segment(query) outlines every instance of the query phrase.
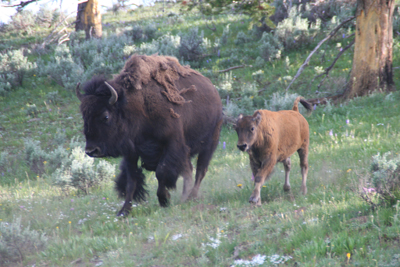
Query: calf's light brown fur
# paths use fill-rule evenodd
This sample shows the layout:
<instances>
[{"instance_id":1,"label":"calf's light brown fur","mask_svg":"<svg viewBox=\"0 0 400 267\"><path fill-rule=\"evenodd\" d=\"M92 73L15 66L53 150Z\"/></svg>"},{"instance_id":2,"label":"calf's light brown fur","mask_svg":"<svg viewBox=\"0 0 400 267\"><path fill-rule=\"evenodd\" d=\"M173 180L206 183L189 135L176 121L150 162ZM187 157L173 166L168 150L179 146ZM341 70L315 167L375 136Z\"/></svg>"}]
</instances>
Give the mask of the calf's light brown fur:
<instances>
[{"instance_id":1,"label":"calf's light brown fur","mask_svg":"<svg viewBox=\"0 0 400 267\"><path fill-rule=\"evenodd\" d=\"M251 116L246 116L240 115L236 124L236 129L238 136L238 141L237 146L240 150L248 152L250 160L251 169L254 176L255 187L250 197L249 202L257 205L261 205L261 200L260 193L262 186L272 173L273 169L277 162L282 162L285 170L285 182L283 187L285 191L290 191L289 175L291 167L291 163L290 156L297 151L299 155L302 178L302 183L301 190L303 194L307 193L306 183L308 170L309 124L301 114L298 109L299 101L310 113L312 106L301 97L297 97L294 103L292 110L284 110L276 112L265 110L258 110Z\"/></svg>"}]
</instances>

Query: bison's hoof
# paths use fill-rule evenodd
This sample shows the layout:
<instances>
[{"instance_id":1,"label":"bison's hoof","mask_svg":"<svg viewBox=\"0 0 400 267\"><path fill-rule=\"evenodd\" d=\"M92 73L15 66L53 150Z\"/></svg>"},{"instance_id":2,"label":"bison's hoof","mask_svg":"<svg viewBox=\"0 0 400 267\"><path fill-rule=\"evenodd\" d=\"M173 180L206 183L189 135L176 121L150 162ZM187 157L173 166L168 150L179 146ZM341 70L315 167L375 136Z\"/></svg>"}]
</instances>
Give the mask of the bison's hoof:
<instances>
[{"instance_id":1,"label":"bison's hoof","mask_svg":"<svg viewBox=\"0 0 400 267\"><path fill-rule=\"evenodd\" d=\"M129 213L129 212L123 209L124 210L122 210L117 213L117 217L124 217L128 215Z\"/></svg>"},{"instance_id":2,"label":"bison's hoof","mask_svg":"<svg viewBox=\"0 0 400 267\"><path fill-rule=\"evenodd\" d=\"M284 185L283 188L284 191L290 191L291 189L290 185Z\"/></svg>"}]
</instances>

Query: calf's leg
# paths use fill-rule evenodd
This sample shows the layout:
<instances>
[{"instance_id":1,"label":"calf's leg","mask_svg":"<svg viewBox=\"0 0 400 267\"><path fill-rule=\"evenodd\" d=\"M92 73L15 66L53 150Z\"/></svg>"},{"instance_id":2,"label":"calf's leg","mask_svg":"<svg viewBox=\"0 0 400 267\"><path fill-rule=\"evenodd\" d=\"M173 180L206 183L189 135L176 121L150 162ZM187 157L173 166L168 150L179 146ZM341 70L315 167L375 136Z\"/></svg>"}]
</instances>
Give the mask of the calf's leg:
<instances>
[{"instance_id":1,"label":"calf's leg","mask_svg":"<svg viewBox=\"0 0 400 267\"><path fill-rule=\"evenodd\" d=\"M298 155L299 153L301 171L302 177L302 181L301 190L304 196L305 195L307 194L307 186L306 186L308 170L308 147L305 148L302 148L298 150Z\"/></svg>"},{"instance_id":2,"label":"calf's leg","mask_svg":"<svg viewBox=\"0 0 400 267\"><path fill-rule=\"evenodd\" d=\"M255 177L255 186L253 191L249 199L249 202L255 204L258 206L262 205L261 204L261 198L260 194L262 186L267 178L269 178L270 174L271 174L276 163L276 158L269 157L268 161L262 163L260 168L257 173Z\"/></svg>"},{"instance_id":3,"label":"calf's leg","mask_svg":"<svg viewBox=\"0 0 400 267\"><path fill-rule=\"evenodd\" d=\"M283 187L284 191L290 191L291 187L290 188L289 176L291 168L291 160L289 156L287 159L286 159L282 162L284 166L285 172L285 182Z\"/></svg>"}]
</instances>

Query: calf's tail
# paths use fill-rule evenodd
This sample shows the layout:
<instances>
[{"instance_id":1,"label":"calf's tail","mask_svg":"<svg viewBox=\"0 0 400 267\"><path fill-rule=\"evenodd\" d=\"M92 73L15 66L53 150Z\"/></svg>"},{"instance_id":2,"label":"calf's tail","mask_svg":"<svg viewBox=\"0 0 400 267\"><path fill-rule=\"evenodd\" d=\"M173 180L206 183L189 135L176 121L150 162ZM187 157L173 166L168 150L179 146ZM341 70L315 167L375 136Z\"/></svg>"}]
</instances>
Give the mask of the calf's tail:
<instances>
[{"instance_id":1,"label":"calf's tail","mask_svg":"<svg viewBox=\"0 0 400 267\"><path fill-rule=\"evenodd\" d=\"M312 105L303 98L304 97L299 96L299 98L298 96L294 102L294 104L292 110L295 111L299 112L298 105L299 102L306 108L308 116L310 113L311 115L312 109Z\"/></svg>"}]
</instances>

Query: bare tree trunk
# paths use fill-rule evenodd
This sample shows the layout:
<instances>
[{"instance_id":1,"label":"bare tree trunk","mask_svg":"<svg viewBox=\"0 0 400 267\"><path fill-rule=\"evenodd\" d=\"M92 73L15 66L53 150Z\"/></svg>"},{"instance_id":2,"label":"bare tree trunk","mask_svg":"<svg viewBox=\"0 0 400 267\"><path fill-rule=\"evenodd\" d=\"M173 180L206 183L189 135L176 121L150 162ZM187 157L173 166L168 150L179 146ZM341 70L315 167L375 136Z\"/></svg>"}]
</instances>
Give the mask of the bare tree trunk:
<instances>
[{"instance_id":1,"label":"bare tree trunk","mask_svg":"<svg viewBox=\"0 0 400 267\"><path fill-rule=\"evenodd\" d=\"M393 21L393 16L395 0L357 0L355 45L353 63L349 82L343 96L348 99L357 96L362 96L376 90L384 91L385 92L394 90L394 85L392 67Z\"/></svg>"},{"instance_id":2,"label":"bare tree trunk","mask_svg":"<svg viewBox=\"0 0 400 267\"><path fill-rule=\"evenodd\" d=\"M95 38L102 38L102 32L101 17L99 0L88 0L86 1L81 1L78 3L78 7L76 23L75 29L76 31L81 30L85 30L86 35L86 39Z\"/></svg>"}]
</instances>

